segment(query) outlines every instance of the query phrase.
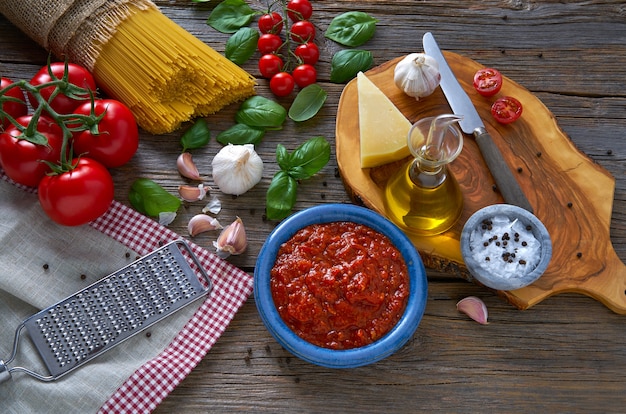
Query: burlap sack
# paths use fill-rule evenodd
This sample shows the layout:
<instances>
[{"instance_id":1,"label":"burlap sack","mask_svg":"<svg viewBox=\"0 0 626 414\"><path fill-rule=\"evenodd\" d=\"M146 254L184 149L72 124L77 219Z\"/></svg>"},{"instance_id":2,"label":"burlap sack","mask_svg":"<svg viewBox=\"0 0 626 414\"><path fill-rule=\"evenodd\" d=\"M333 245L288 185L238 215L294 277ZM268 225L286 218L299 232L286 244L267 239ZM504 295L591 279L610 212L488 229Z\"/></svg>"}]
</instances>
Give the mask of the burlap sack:
<instances>
[{"instance_id":1,"label":"burlap sack","mask_svg":"<svg viewBox=\"0 0 626 414\"><path fill-rule=\"evenodd\" d=\"M132 14L128 4L132 3L135 8L143 10L152 7L157 8L150 0L0 0L0 12L17 27L43 47L59 58L67 57L71 61L79 64L92 71L103 44L107 42L115 32L117 25Z\"/></svg>"}]
</instances>

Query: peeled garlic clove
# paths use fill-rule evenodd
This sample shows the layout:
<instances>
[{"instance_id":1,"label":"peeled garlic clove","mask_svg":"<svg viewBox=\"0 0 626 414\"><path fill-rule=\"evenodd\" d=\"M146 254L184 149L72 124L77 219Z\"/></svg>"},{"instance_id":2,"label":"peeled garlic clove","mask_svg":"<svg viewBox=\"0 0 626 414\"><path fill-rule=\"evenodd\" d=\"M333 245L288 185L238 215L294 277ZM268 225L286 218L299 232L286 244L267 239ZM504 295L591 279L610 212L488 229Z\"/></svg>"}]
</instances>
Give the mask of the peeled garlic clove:
<instances>
[{"instance_id":1,"label":"peeled garlic clove","mask_svg":"<svg viewBox=\"0 0 626 414\"><path fill-rule=\"evenodd\" d=\"M178 190L179 194L182 199L189 202L198 201L204 199L208 191L208 187L201 183L197 186L183 185L179 185Z\"/></svg>"},{"instance_id":2,"label":"peeled garlic clove","mask_svg":"<svg viewBox=\"0 0 626 414\"><path fill-rule=\"evenodd\" d=\"M218 220L205 214L198 214L191 218L188 224L188 231L191 237L193 237L203 232L219 229L223 228Z\"/></svg>"},{"instance_id":3,"label":"peeled garlic clove","mask_svg":"<svg viewBox=\"0 0 626 414\"><path fill-rule=\"evenodd\" d=\"M472 319L479 323L484 325L487 324L488 314L487 308L485 304L482 300L477 297L473 296L469 296L461 300L456 304L457 310L458 310L466 314Z\"/></svg>"},{"instance_id":4,"label":"peeled garlic clove","mask_svg":"<svg viewBox=\"0 0 626 414\"><path fill-rule=\"evenodd\" d=\"M255 151L253 144L236 145L232 144L228 144L219 151L215 156L212 162L213 179L220 190L226 194L241 195L256 185L262 179L263 163L261 159Z\"/></svg>"},{"instance_id":5,"label":"peeled garlic clove","mask_svg":"<svg viewBox=\"0 0 626 414\"><path fill-rule=\"evenodd\" d=\"M189 178L193 180L201 180L197 167L193 161L192 156L189 152L185 152L180 154L177 160L177 167L180 174L185 177Z\"/></svg>"},{"instance_id":6,"label":"peeled garlic clove","mask_svg":"<svg viewBox=\"0 0 626 414\"><path fill-rule=\"evenodd\" d=\"M231 255L237 255L243 253L247 247L247 238L244 226L242 220L238 217L234 222L223 229L216 242L213 243L216 248L218 256L225 258Z\"/></svg>"}]
</instances>

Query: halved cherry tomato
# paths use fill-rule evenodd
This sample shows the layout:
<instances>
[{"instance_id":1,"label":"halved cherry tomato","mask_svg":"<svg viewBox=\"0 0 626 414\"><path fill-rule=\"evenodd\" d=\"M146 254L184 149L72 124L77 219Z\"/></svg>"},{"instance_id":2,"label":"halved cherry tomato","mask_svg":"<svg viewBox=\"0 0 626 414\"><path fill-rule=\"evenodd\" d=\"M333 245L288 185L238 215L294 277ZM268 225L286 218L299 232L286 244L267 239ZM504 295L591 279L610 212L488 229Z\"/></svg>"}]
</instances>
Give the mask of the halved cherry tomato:
<instances>
[{"instance_id":1,"label":"halved cherry tomato","mask_svg":"<svg viewBox=\"0 0 626 414\"><path fill-rule=\"evenodd\" d=\"M25 97L23 91L18 87L14 87L8 91L3 96L3 101L1 105L2 112L6 113L14 119L16 119L27 114L28 113L28 109L26 105ZM9 78L1 77L0 90L9 86L14 83ZM3 117L0 113L2 127L7 128L11 123L7 118ZM4 99L8 99L5 102Z\"/></svg>"},{"instance_id":2,"label":"halved cherry tomato","mask_svg":"<svg viewBox=\"0 0 626 414\"><path fill-rule=\"evenodd\" d=\"M302 60L302 63L313 65L317 63L320 54L319 49L315 43L311 42L306 42L308 43L301 44L296 47L294 51L295 55Z\"/></svg>"},{"instance_id":3,"label":"halved cherry tomato","mask_svg":"<svg viewBox=\"0 0 626 414\"><path fill-rule=\"evenodd\" d=\"M474 76L473 81L473 85L474 87L480 95L487 97L493 96L499 92L502 86L503 81L501 73L497 70L492 68L484 68L477 71Z\"/></svg>"},{"instance_id":4,"label":"halved cherry tomato","mask_svg":"<svg viewBox=\"0 0 626 414\"><path fill-rule=\"evenodd\" d=\"M291 21L295 22L303 20L307 20L311 17L313 10L312 6L309 0L290 0L287 4L287 14Z\"/></svg>"},{"instance_id":5,"label":"halved cherry tomato","mask_svg":"<svg viewBox=\"0 0 626 414\"><path fill-rule=\"evenodd\" d=\"M521 116L523 109L522 104L518 100L514 98L509 96L505 96L496 100L493 104L491 108L491 112L495 119L499 122L503 124L507 124L516 121Z\"/></svg>"},{"instance_id":6,"label":"halved cherry tomato","mask_svg":"<svg viewBox=\"0 0 626 414\"><path fill-rule=\"evenodd\" d=\"M114 186L112 178L106 167L91 158L81 158L71 161L75 167L71 170L57 175L46 175L38 185L38 195L40 203L45 213L56 223L67 226L76 226L88 223L99 217L107 211L111 204L114 196Z\"/></svg>"},{"instance_id":7,"label":"halved cherry tomato","mask_svg":"<svg viewBox=\"0 0 626 414\"><path fill-rule=\"evenodd\" d=\"M316 31L314 26L311 22L307 21L298 21L291 26L290 31L292 40L301 43L306 43L314 40Z\"/></svg>"},{"instance_id":8,"label":"halved cherry tomato","mask_svg":"<svg viewBox=\"0 0 626 414\"><path fill-rule=\"evenodd\" d=\"M274 53L278 51L281 47L283 43L282 39L278 35L274 34L268 34L264 34L260 36L257 42L257 47L262 55Z\"/></svg>"},{"instance_id":9,"label":"halved cherry tomato","mask_svg":"<svg viewBox=\"0 0 626 414\"><path fill-rule=\"evenodd\" d=\"M94 100L94 115L99 116L104 114L97 126L97 135L88 130L74 133L73 138L73 149L75 154L82 155L96 160L109 168L118 167L127 163L138 149L139 139L138 129L135 118L129 108L121 102L112 99ZM80 105L73 113L81 115L91 115L91 102Z\"/></svg>"},{"instance_id":10,"label":"halved cherry tomato","mask_svg":"<svg viewBox=\"0 0 626 414\"><path fill-rule=\"evenodd\" d=\"M261 75L267 79L271 79L275 75L281 71L284 65L283 60L278 56L274 54L266 54L261 57L258 64Z\"/></svg>"},{"instance_id":11,"label":"halved cherry tomato","mask_svg":"<svg viewBox=\"0 0 626 414\"><path fill-rule=\"evenodd\" d=\"M292 75L286 72L280 72L272 77L270 81L270 88L273 94L280 97L289 95L293 90L295 85L295 81Z\"/></svg>"},{"instance_id":12,"label":"halved cherry tomato","mask_svg":"<svg viewBox=\"0 0 626 414\"><path fill-rule=\"evenodd\" d=\"M317 74L316 69L311 65L307 64L303 64L298 66L293 70L292 75L294 79L296 84L301 88L305 87L316 82L317 78Z\"/></svg>"},{"instance_id":13,"label":"halved cherry tomato","mask_svg":"<svg viewBox=\"0 0 626 414\"><path fill-rule=\"evenodd\" d=\"M283 18L278 12L274 12L264 14L259 18L258 23L259 31L264 34L270 33L273 34L278 34L282 31L283 25Z\"/></svg>"},{"instance_id":14,"label":"halved cherry tomato","mask_svg":"<svg viewBox=\"0 0 626 414\"><path fill-rule=\"evenodd\" d=\"M89 94L80 95L76 98L70 97L65 95L63 90L50 102L50 98L55 89L54 85L40 90L41 95L49 104L52 109L60 114L71 114L74 109L86 101L90 100ZM94 78L88 70L77 64L68 63L68 82L81 88L91 90L95 96L96 90L96 84ZM48 72L48 67L44 66L34 75L30 82L34 86L38 86L53 80ZM50 69L53 75L59 79L63 78L65 70L65 62L54 62L50 64ZM34 108L38 108L39 104L33 94L28 94L29 101Z\"/></svg>"},{"instance_id":15,"label":"halved cherry tomato","mask_svg":"<svg viewBox=\"0 0 626 414\"><path fill-rule=\"evenodd\" d=\"M63 139L63 133L60 127L52 120L40 115L36 125L37 132L47 138L47 145L33 143L26 139L18 138L21 134L20 130L12 123L0 136L0 164L8 177L20 184L31 187L36 187L44 176L51 170L44 160L57 165L60 161L61 150ZM15 120L22 126L27 127L33 116L23 116Z\"/></svg>"}]
</instances>

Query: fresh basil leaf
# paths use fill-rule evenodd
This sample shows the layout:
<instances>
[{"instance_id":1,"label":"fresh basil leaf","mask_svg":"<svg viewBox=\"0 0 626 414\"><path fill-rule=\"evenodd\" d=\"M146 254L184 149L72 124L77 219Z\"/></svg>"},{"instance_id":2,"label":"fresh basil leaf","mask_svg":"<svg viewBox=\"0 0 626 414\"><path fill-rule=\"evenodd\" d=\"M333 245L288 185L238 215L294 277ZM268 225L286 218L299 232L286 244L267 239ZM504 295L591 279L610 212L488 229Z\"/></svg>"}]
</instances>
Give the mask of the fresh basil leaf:
<instances>
[{"instance_id":1,"label":"fresh basil leaf","mask_svg":"<svg viewBox=\"0 0 626 414\"><path fill-rule=\"evenodd\" d=\"M310 119L316 115L324 104L328 95L318 84L311 84L300 90L293 102L289 110L288 114L291 119L297 122L301 122Z\"/></svg>"},{"instance_id":2,"label":"fresh basil leaf","mask_svg":"<svg viewBox=\"0 0 626 414\"><path fill-rule=\"evenodd\" d=\"M226 130L220 133L216 138L217 141L224 145L231 144L237 145L250 144L256 145L260 143L265 134L265 130L238 123Z\"/></svg>"},{"instance_id":3,"label":"fresh basil leaf","mask_svg":"<svg viewBox=\"0 0 626 414\"><path fill-rule=\"evenodd\" d=\"M291 167L290 159L291 159L289 152L287 150L284 145L280 144L277 145L276 153L276 157L277 163L281 169L281 170L288 171Z\"/></svg>"},{"instance_id":4,"label":"fresh basil leaf","mask_svg":"<svg viewBox=\"0 0 626 414\"><path fill-rule=\"evenodd\" d=\"M346 50L341 50L334 54L331 63L331 68L330 81L336 83L341 83L349 81L357 75L359 71L365 71L371 68L373 64L373 57L370 51L352 49L348 49Z\"/></svg>"},{"instance_id":5,"label":"fresh basil leaf","mask_svg":"<svg viewBox=\"0 0 626 414\"><path fill-rule=\"evenodd\" d=\"M225 48L225 57L238 65L241 65L247 61L254 53L256 51L259 34L258 30L253 29L249 27L243 27L233 34L226 43Z\"/></svg>"},{"instance_id":6,"label":"fresh basil leaf","mask_svg":"<svg viewBox=\"0 0 626 414\"><path fill-rule=\"evenodd\" d=\"M332 20L325 33L325 37L343 45L351 47L356 47L361 45L368 41L374 34L377 20L366 13L357 11L350 11L337 16Z\"/></svg>"},{"instance_id":7,"label":"fresh basil leaf","mask_svg":"<svg viewBox=\"0 0 626 414\"><path fill-rule=\"evenodd\" d=\"M294 179L306 179L315 174L327 164L330 158L330 145L324 137L320 136L309 139L293 151L290 157L290 161L291 167L288 172Z\"/></svg>"},{"instance_id":8,"label":"fresh basil leaf","mask_svg":"<svg viewBox=\"0 0 626 414\"><path fill-rule=\"evenodd\" d=\"M295 204L297 197L297 189L298 185L297 181L284 171L280 170L274 175L266 194L266 217L270 220L281 220L289 215Z\"/></svg>"},{"instance_id":9,"label":"fresh basil leaf","mask_svg":"<svg viewBox=\"0 0 626 414\"><path fill-rule=\"evenodd\" d=\"M209 142L210 138L210 131L207 124L206 120L203 118L199 118L182 136L180 141L183 148L183 152L186 152L187 150L200 148L204 146Z\"/></svg>"},{"instance_id":10,"label":"fresh basil leaf","mask_svg":"<svg viewBox=\"0 0 626 414\"><path fill-rule=\"evenodd\" d=\"M153 217L158 217L161 212L176 212L181 204L181 200L169 193L163 188L155 182L149 179L143 178L138 178L132 185L129 194L129 199L133 207L141 213Z\"/></svg>"},{"instance_id":11,"label":"fresh basil leaf","mask_svg":"<svg viewBox=\"0 0 626 414\"><path fill-rule=\"evenodd\" d=\"M207 20L207 24L216 30L223 33L234 33L243 27L248 26L255 16L256 12L250 8L244 0L224 0L214 8Z\"/></svg>"},{"instance_id":12,"label":"fresh basil leaf","mask_svg":"<svg viewBox=\"0 0 626 414\"><path fill-rule=\"evenodd\" d=\"M241 105L235 116L236 122L248 125L252 127L277 129L282 127L282 125L286 119L287 115L286 109L276 102L270 99L257 95L247 99Z\"/></svg>"}]
</instances>

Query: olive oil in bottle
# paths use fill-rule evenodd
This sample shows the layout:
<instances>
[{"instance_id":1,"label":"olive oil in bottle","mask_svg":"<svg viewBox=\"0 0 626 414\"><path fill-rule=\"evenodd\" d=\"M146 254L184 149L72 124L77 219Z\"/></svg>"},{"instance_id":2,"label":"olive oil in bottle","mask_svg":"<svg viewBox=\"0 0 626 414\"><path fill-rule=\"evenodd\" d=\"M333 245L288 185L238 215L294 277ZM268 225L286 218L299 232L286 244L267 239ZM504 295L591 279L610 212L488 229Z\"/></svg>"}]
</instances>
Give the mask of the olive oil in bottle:
<instances>
[{"instance_id":1,"label":"olive oil in bottle","mask_svg":"<svg viewBox=\"0 0 626 414\"><path fill-rule=\"evenodd\" d=\"M434 235L442 233L451 228L461 216L463 205L463 196L457 181L446 166L459 155L462 148L462 134L456 123L460 119L454 115L442 115L435 118L426 118L417 122L410 130L408 142L411 152L415 158L402 167L389 179L384 192L385 209L387 217L405 231L419 235Z\"/></svg>"}]
</instances>

